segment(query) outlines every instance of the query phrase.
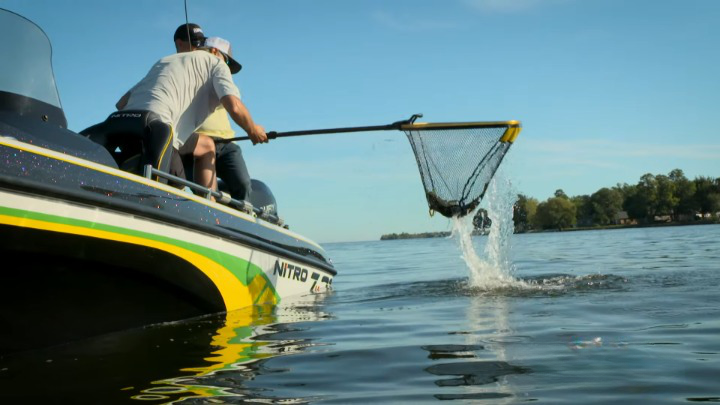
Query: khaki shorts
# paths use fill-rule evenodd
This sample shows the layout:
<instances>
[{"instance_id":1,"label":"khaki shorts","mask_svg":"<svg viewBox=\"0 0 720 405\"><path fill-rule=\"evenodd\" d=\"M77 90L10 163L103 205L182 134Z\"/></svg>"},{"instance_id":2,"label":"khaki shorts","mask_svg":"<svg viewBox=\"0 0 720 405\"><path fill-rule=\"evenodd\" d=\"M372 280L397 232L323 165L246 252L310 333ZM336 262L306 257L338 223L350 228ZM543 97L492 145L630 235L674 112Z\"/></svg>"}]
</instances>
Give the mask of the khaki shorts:
<instances>
[{"instance_id":1,"label":"khaki shorts","mask_svg":"<svg viewBox=\"0 0 720 405\"><path fill-rule=\"evenodd\" d=\"M184 156L190 154L190 156L193 152L197 144L199 138L197 133L193 133L188 139L181 147L179 150L179 155Z\"/></svg>"},{"instance_id":2,"label":"khaki shorts","mask_svg":"<svg viewBox=\"0 0 720 405\"><path fill-rule=\"evenodd\" d=\"M181 178L186 179L185 171L183 166L182 159L178 150L172 147L172 152L169 171L170 174ZM193 179L188 179L191 180Z\"/></svg>"}]
</instances>

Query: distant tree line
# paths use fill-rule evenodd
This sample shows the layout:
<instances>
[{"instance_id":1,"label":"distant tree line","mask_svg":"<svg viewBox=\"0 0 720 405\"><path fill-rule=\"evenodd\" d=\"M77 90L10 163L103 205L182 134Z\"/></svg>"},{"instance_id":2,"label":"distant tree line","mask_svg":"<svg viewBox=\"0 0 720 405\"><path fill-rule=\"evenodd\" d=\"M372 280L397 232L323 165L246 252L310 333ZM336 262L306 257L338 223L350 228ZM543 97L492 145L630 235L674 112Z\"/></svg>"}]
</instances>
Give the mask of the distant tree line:
<instances>
[{"instance_id":1,"label":"distant tree line","mask_svg":"<svg viewBox=\"0 0 720 405\"><path fill-rule=\"evenodd\" d=\"M447 237L451 235L451 232L445 231L439 232L409 233L406 232L400 233L394 233L381 235L381 240L413 239L420 238L426 238ZM492 223L492 222L488 215L487 210L480 208L473 218L473 224L474 228L472 234L475 235L480 235L488 233Z\"/></svg>"},{"instance_id":2,"label":"distant tree line","mask_svg":"<svg viewBox=\"0 0 720 405\"><path fill-rule=\"evenodd\" d=\"M644 174L637 184L631 185L623 183L611 188L602 188L591 195L584 195L569 197L560 188L553 196L542 202L530 197L520 194L514 208L513 218L516 232L523 232L531 230L565 229L577 227L589 227L628 224L646 224L658 222L681 222L701 219L717 221L720 210L720 178L697 177L693 180L687 179L681 169L675 169L667 175Z\"/></svg>"},{"instance_id":3,"label":"distant tree line","mask_svg":"<svg viewBox=\"0 0 720 405\"><path fill-rule=\"evenodd\" d=\"M405 232L401 233L394 233L381 235L381 240L387 240L408 239L427 238L446 237L450 235L450 232L433 232L417 233L413 234Z\"/></svg>"}]
</instances>

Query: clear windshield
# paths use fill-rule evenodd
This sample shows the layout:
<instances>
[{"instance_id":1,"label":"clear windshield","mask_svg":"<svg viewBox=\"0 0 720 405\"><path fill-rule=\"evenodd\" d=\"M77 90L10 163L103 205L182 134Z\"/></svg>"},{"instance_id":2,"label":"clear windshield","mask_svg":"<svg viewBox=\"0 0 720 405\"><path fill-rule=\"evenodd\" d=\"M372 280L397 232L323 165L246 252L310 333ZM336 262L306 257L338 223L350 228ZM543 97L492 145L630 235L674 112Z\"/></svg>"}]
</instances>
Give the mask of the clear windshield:
<instances>
[{"instance_id":1,"label":"clear windshield","mask_svg":"<svg viewBox=\"0 0 720 405\"><path fill-rule=\"evenodd\" d=\"M61 108L51 64L51 47L50 42L45 33L38 26L21 16L0 8L0 38L4 38L0 43L0 91L18 94L44 102L56 107Z\"/></svg>"}]
</instances>

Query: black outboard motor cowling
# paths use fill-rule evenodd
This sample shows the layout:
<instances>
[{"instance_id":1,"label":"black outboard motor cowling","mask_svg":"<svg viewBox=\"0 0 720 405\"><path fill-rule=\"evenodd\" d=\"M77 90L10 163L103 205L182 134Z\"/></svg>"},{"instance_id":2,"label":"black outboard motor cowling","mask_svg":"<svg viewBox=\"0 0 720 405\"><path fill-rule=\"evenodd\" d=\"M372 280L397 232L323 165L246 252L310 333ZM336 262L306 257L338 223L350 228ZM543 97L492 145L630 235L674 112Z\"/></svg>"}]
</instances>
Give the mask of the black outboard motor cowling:
<instances>
[{"instance_id":1,"label":"black outboard motor cowling","mask_svg":"<svg viewBox=\"0 0 720 405\"><path fill-rule=\"evenodd\" d=\"M252 191L250 195L250 203L255 207L263 209L268 214L278 216L275 197L268 186L260 180L252 179L251 182Z\"/></svg>"}]
</instances>

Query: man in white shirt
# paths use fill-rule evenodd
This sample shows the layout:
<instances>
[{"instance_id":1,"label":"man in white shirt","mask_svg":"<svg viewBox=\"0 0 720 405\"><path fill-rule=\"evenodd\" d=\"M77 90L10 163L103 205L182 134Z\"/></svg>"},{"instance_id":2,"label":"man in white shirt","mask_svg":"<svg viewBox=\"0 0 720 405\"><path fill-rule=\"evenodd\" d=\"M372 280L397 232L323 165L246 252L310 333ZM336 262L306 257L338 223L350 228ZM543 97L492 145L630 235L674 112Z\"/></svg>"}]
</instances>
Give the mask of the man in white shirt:
<instances>
[{"instance_id":1,"label":"man in white shirt","mask_svg":"<svg viewBox=\"0 0 720 405\"><path fill-rule=\"evenodd\" d=\"M195 130L196 134L209 136L215 141L216 157L215 164L217 177L222 180L233 199L240 200L249 200L252 189L252 182L240 146L233 142L217 142L218 140L235 138L235 132L231 127L227 112L223 108L219 108L199 127ZM202 29L199 25L192 23L179 25L174 34L173 40L177 52L190 52L204 45L206 38ZM192 179L194 172L194 156L188 155L182 157L186 178Z\"/></svg>"},{"instance_id":2,"label":"man in white shirt","mask_svg":"<svg viewBox=\"0 0 720 405\"><path fill-rule=\"evenodd\" d=\"M224 107L228 114L247 134L254 144L267 142L268 138L263 127L255 124L249 112L240 99L240 94L231 77L231 69L237 71L241 67L230 55L230 45L228 41L217 37L206 38L204 46L198 50L170 55L159 60L150 70L147 75L119 100L116 105L119 110L132 110L149 111L155 114L158 120L172 128L172 145L181 155L191 153L195 156L195 182L216 191L217 185L215 174L215 145L211 138L204 135L193 135L195 130L220 106Z\"/></svg>"}]
</instances>

